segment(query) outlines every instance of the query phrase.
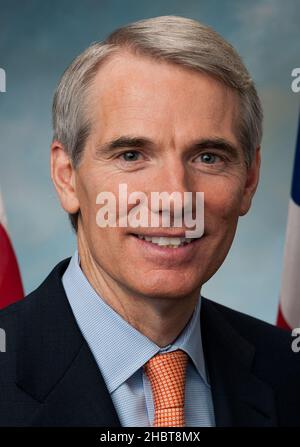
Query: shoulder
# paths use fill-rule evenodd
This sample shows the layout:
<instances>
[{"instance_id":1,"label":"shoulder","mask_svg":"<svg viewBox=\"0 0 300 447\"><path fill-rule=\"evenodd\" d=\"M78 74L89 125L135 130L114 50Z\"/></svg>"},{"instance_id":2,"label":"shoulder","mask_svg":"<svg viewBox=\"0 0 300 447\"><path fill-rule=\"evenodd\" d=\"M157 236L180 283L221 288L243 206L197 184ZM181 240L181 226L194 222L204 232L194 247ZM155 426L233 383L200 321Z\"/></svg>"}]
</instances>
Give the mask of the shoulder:
<instances>
[{"instance_id":1,"label":"shoulder","mask_svg":"<svg viewBox=\"0 0 300 447\"><path fill-rule=\"evenodd\" d=\"M250 341L254 342L258 338L264 337L266 343L270 342L274 344L274 336L276 340L285 340L291 337L291 332L278 327L274 325L257 318L233 309L203 297L203 301L204 307L211 306L218 312L222 314L225 319L243 336Z\"/></svg>"},{"instance_id":2,"label":"shoulder","mask_svg":"<svg viewBox=\"0 0 300 447\"><path fill-rule=\"evenodd\" d=\"M220 323L224 332L230 332L231 340L232 344L241 340L245 341L244 347L250 346L255 351L253 366L254 370L263 378L268 378L271 382L274 377L274 384L293 376L297 382L300 375L300 353L294 352L292 345L294 338L291 331L284 330L264 321L204 298L203 299L203 313L208 312L220 322L227 322L225 323Z\"/></svg>"},{"instance_id":3,"label":"shoulder","mask_svg":"<svg viewBox=\"0 0 300 447\"><path fill-rule=\"evenodd\" d=\"M6 332L8 343L10 339L14 339L14 333L20 330L22 321L34 314L36 310L40 310L45 300L43 298L48 295L60 293L63 289L61 278L69 263L70 259L69 257L56 265L42 283L33 291L24 297L23 299L0 310L0 328Z\"/></svg>"}]
</instances>

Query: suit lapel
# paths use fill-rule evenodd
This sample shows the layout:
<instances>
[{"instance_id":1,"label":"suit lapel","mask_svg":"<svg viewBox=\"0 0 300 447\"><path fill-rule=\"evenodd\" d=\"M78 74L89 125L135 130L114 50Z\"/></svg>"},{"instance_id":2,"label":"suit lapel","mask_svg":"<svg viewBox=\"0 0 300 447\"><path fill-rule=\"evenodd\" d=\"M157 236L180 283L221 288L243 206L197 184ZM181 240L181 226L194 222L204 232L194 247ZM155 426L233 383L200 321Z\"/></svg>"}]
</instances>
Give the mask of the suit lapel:
<instances>
[{"instance_id":1,"label":"suit lapel","mask_svg":"<svg viewBox=\"0 0 300 447\"><path fill-rule=\"evenodd\" d=\"M252 367L255 357L255 348L238 334L215 304L202 297L201 326L204 354L210 380L215 413L216 426L271 426L276 425L275 405L273 392L269 385L261 380L253 374Z\"/></svg>"},{"instance_id":2,"label":"suit lapel","mask_svg":"<svg viewBox=\"0 0 300 447\"><path fill-rule=\"evenodd\" d=\"M19 320L18 354L16 384L38 402L38 409L27 425L46 426L121 426L106 385L92 354L77 325L62 285L61 278L69 262L67 259L56 266L42 285L25 300ZM201 320L201 328L204 354L210 380L216 421L216 426L271 426L276 424L274 397L271 388L252 373L252 365L255 358L255 348L238 334L214 303L202 297Z\"/></svg>"},{"instance_id":3,"label":"suit lapel","mask_svg":"<svg viewBox=\"0 0 300 447\"><path fill-rule=\"evenodd\" d=\"M103 378L91 352L78 327L67 299L62 285L61 278L70 260L66 260L57 265L43 284L24 301L23 311L19 323L19 332L17 372L17 385L40 403L39 408L28 425L49 426L121 426L119 420Z\"/></svg>"}]
</instances>

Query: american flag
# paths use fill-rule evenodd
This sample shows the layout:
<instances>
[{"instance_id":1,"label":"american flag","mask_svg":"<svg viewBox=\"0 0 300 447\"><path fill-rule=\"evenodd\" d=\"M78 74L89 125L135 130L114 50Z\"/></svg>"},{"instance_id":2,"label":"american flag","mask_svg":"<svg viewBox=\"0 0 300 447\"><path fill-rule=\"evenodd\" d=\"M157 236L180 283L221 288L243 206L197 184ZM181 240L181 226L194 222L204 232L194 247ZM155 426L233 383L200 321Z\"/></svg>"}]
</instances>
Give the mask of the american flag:
<instances>
[{"instance_id":1,"label":"american flag","mask_svg":"<svg viewBox=\"0 0 300 447\"><path fill-rule=\"evenodd\" d=\"M289 205L284 260L280 300L277 322L277 326L290 330L300 327L300 117L299 115L298 133L296 147L296 151L292 182L291 195Z\"/></svg>"}]
</instances>

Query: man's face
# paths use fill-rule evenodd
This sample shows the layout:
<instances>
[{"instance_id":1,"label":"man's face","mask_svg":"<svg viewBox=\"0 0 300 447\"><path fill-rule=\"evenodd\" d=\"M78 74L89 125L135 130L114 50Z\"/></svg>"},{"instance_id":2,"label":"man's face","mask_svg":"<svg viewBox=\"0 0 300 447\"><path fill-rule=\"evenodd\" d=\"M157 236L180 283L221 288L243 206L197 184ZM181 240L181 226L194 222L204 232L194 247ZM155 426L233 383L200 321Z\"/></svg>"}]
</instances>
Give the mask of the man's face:
<instances>
[{"instance_id":1,"label":"man's face","mask_svg":"<svg viewBox=\"0 0 300 447\"><path fill-rule=\"evenodd\" d=\"M85 148L82 160L75 173L75 188L82 216L79 225L88 250L99 268L120 287L135 296L177 298L193 293L215 273L226 257L235 233L238 217L247 212L257 183L259 165L258 156L251 169L247 171L242 150L236 136L236 127L239 117L238 99L235 93L213 78L181 67L128 54L115 56L100 69L96 77L88 103L93 120L92 129ZM165 248L139 239L136 235L148 235L169 232L174 234L187 228L146 228L114 227L100 228L95 221L99 207L96 203L96 197L100 192L109 191L117 196L120 183L127 184L128 192L143 191L150 200L150 192L204 192L204 236L185 247ZM122 137L123 141L120 146L112 147L111 142ZM126 146L127 137L138 139Z\"/></svg>"}]
</instances>

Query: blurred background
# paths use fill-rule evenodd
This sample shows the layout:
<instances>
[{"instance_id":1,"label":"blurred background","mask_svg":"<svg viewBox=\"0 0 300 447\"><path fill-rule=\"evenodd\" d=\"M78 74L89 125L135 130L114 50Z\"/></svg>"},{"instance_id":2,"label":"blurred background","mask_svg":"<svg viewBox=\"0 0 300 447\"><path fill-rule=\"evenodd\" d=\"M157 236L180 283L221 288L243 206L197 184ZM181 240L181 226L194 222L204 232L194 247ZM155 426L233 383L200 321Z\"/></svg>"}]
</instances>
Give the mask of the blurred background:
<instances>
[{"instance_id":1,"label":"blurred background","mask_svg":"<svg viewBox=\"0 0 300 447\"><path fill-rule=\"evenodd\" d=\"M256 83L263 105L265 117L262 150L262 167L260 184L250 212L241 218L235 240L224 264L217 273L202 289L203 295L228 306L270 322L275 322L278 307L288 206L296 137L300 93L293 93L291 89L291 69L300 66L300 3L296 0L252 0L177 0L154 0L150 1L132 0L25 0L0 0L0 66L6 70L6 93L0 93L0 186L6 211L9 232L18 259L26 294L37 287L58 261L72 255L76 246L76 240L66 215L61 209L49 176L49 150L51 139L51 106L54 89L62 73L72 59L93 42L104 39L113 29L130 22L160 15L178 15L197 19L211 26L228 40L238 50Z\"/></svg>"}]
</instances>

